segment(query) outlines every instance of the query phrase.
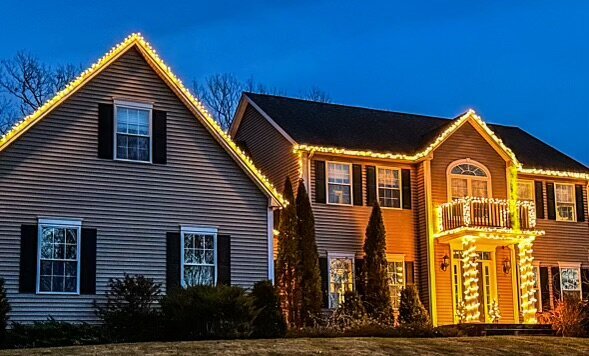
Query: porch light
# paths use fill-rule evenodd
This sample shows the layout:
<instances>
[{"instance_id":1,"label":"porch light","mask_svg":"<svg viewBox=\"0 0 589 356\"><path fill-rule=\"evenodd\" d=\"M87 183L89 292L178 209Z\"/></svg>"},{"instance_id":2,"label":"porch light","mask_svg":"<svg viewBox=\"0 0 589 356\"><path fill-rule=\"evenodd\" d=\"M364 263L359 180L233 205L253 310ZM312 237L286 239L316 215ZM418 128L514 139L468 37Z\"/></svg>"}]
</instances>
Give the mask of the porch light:
<instances>
[{"instance_id":1,"label":"porch light","mask_svg":"<svg viewBox=\"0 0 589 356\"><path fill-rule=\"evenodd\" d=\"M446 271L448 268L450 264L450 259L448 255L444 255L442 259L442 262L440 266L442 270L442 271Z\"/></svg>"},{"instance_id":2,"label":"porch light","mask_svg":"<svg viewBox=\"0 0 589 356\"><path fill-rule=\"evenodd\" d=\"M503 271L506 275L510 274L511 270L511 261L507 258L505 258L503 262Z\"/></svg>"}]
</instances>

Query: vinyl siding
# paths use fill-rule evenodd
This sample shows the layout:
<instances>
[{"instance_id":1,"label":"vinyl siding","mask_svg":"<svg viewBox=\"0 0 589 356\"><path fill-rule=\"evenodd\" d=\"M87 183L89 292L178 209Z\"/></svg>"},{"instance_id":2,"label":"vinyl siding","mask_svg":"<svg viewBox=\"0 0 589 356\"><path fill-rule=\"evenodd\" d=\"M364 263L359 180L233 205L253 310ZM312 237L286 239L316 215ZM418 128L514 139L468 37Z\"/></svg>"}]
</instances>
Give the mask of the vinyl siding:
<instances>
[{"instance_id":1,"label":"vinyl siding","mask_svg":"<svg viewBox=\"0 0 589 356\"><path fill-rule=\"evenodd\" d=\"M234 284L248 287L258 280L267 278L267 198L154 72L135 49L131 49L82 89L0 154L0 277L6 278L9 300L12 306L11 321L23 322L46 319L50 316L67 321L96 321L91 302L103 297L108 280L126 273L146 275L165 285L166 261L166 231L179 231L180 224L217 226L220 234L231 234L231 250L232 280ZM20 238L20 224L35 224L38 216L82 218L84 227L97 229L97 296L49 296L18 293ZM168 165L157 165L97 159L97 144L98 103L112 103L113 97L154 102L154 109L167 111L168 121Z\"/></svg>"},{"instance_id":2,"label":"vinyl siding","mask_svg":"<svg viewBox=\"0 0 589 356\"><path fill-rule=\"evenodd\" d=\"M293 145L252 106L248 104L245 110L238 129L234 137L236 142L245 144L246 149L258 168L264 173L277 188L281 193L283 190L285 179L288 175L295 190L299 175L299 164L297 156L293 152Z\"/></svg>"},{"instance_id":3,"label":"vinyl siding","mask_svg":"<svg viewBox=\"0 0 589 356\"><path fill-rule=\"evenodd\" d=\"M428 250L428 231L426 215L427 211L426 207L427 205L425 189L425 179L424 162L417 164L415 176L414 189L416 193L414 214L415 220L415 225L417 252L417 260L416 265L420 281L419 288L420 299L426 308L430 309L429 301Z\"/></svg>"}]
</instances>

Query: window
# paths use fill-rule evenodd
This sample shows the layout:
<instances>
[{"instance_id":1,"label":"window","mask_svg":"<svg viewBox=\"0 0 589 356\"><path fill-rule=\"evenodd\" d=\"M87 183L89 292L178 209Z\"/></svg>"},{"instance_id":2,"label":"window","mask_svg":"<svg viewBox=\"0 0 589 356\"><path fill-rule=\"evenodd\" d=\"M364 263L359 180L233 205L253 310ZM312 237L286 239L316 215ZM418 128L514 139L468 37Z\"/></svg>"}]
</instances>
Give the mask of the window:
<instances>
[{"instance_id":1,"label":"window","mask_svg":"<svg viewBox=\"0 0 589 356\"><path fill-rule=\"evenodd\" d=\"M345 293L354 290L354 255L336 254L328 254L329 280L329 308L337 308L345 299Z\"/></svg>"},{"instance_id":2,"label":"window","mask_svg":"<svg viewBox=\"0 0 589 356\"><path fill-rule=\"evenodd\" d=\"M560 270L561 289L562 293L562 298L571 297L578 299L582 298L581 297L580 267L580 264L575 264L569 265L559 264Z\"/></svg>"},{"instance_id":3,"label":"window","mask_svg":"<svg viewBox=\"0 0 589 356\"><path fill-rule=\"evenodd\" d=\"M391 303L394 309L398 309L400 304L401 291L405 286L405 281L404 260L403 256L387 256L387 274L391 299Z\"/></svg>"},{"instance_id":4,"label":"window","mask_svg":"<svg viewBox=\"0 0 589 356\"><path fill-rule=\"evenodd\" d=\"M462 160L450 165L448 170L449 198L452 200L469 196L476 197L490 197L490 176L487 170L481 165L471 160L467 159L466 160Z\"/></svg>"},{"instance_id":5,"label":"window","mask_svg":"<svg viewBox=\"0 0 589 356\"><path fill-rule=\"evenodd\" d=\"M40 219L38 226L38 247L37 293L74 294L79 294L80 248L81 221L59 220L46 220Z\"/></svg>"},{"instance_id":6,"label":"window","mask_svg":"<svg viewBox=\"0 0 589 356\"><path fill-rule=\"evenodd\" d=\"M534 278L534 282L535 296L536 301L534 304L534 306L538 312L542 311L542 303L540 273L540 266L536 264L533 267Z\"/></svg>"},{"instance_id":7,"label":"window","mask_svg":"<svg viewBox=\"0 0 589 356\"><path fill-rule=\"evenodd\" d=\"M377 180L378 190L378 197L380 206L382 207L401 208L401 193L400 170L387 168L378 168Z\"/></svg>"},{"instance_id":8,"label":"window","mask_svg":"<svg viewBox=\"0 0 589 356\"><path fill-rule=\"evenodd\" d=\"M351 204L351 164L335 163L329 162L327 167L328 173L328 203L335 204L344 204L348 205Z\"/></svg>"},{"instance_id":9,"label":"window","mask_svg":"<svg viewBox=\"0 0 589 356\"><path fill-rule=\"evenodd\" d=\"M518 181L518 198L519 200L528 201L534 201L535 197L534 187L534 183L531 181Z\"/></svg>"},{"instance_id":10,"label":"window","mask_svg":"<svg viewBox=\"0 0 589 356\"><path fill-rule=\"evenodd\" d=\"M151 162L151 122L152 108L151 104L123 102L115 102L115 129L116 131L115 144L116 159L145 162Z\"/></svg>"},{"instance_id":11,"label":"window","mask_svg":"<svg viewBox=\"0 0 589 356\"><path fill-rule=\"evenodd\" d=\"M575 192L574 185L566 184L561 184L555 183L555 192L556 214L557 220L564 221L575 221L576 219Z\"/></svg>"},{"instance_id":12,"label":"window","mask_svg":"<svg viewBox=\"0 0 589 356\"><path fill-rule=\"evenodd\" d=\"M217 282L217 229L213 228L191 227L182 227L181 231L182 245L181 261L182 265L182 270L181 283L183 287L199 285L215 285Z\"/></svg>"}]
</instances>

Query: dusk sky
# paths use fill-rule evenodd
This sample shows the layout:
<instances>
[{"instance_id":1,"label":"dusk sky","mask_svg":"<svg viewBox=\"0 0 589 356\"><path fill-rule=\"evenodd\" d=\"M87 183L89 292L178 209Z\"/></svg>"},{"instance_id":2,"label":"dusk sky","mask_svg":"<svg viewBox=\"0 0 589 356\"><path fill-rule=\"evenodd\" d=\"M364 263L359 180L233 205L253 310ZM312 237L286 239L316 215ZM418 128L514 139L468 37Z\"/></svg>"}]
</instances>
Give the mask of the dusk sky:
<instances>
[{"instance_id":1,"label":"dusk sky","mask_svg":"<svg viewBox=\"0 0 589 356\"><path fill-rule=\"evenodd\" d=\"M171 1L105 1L84 3L60 1L39 2L13 1L3 2L0 15L1 35L0 58L12 57L18 50L26 50L49 64L82 64L85 68L132 32L141 32L179 76L188 83L214 73L229 72L244 80L252 77L257 81L295 96L314 86L326 91L336 103L447 117L453 117L472 107L488 122L519 126L585 164L589 165L589 1L337 1L289 1L236 1L194 2L178 5Z\"/></svg>"}]
</instances>

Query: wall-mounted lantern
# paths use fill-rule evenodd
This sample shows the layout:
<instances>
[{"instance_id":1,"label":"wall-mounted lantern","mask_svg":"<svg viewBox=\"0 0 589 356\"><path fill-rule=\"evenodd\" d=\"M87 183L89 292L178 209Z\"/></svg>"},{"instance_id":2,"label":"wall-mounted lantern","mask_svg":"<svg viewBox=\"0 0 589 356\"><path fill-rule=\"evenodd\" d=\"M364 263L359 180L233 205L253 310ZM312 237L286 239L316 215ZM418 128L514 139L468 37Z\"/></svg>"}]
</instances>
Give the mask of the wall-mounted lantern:
<instances>
[{"instance_id":1,"label":"wall-mounted lantern","mask_svg":"<svg viewBox=\"0 0 589 356\"><path fill-rule=\"evenodd\" d=\"M507 276L511 271L511 261L507 258L505 258L503 262L503 271Z\"/></svg>"},{"instance_id":2,"label":"wall-mounted lantern","mask_svg":"<svg viewBox=\"0 0 589 356\"><path fill-rule=\"evenodd\" d=\"M440 266L442 270L442 271L446 271L448 268L450 264L450 259L448 255L444 255L442 259L441 265Z\"/></svg>"}]
</instances>

